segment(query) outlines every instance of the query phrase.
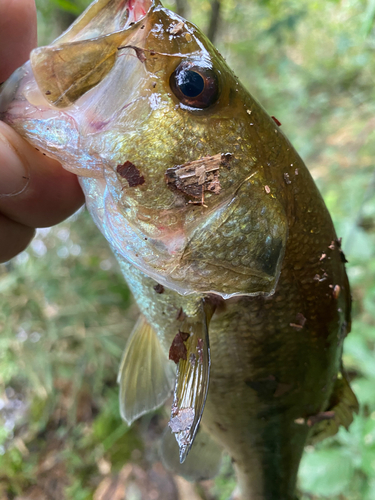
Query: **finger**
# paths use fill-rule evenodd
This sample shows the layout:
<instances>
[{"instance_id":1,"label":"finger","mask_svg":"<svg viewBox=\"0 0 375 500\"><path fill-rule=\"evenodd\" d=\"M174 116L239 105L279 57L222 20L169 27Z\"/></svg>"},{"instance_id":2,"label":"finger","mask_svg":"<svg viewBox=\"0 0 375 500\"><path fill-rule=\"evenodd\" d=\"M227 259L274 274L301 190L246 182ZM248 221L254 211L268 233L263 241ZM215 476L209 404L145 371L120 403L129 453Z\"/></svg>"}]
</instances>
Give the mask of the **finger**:
<instances>
[{"instance_id":1,"label":"finger","mask_svg":"<svg viewBox=\"0 0 375 500\"><path fill-rule=\"evenodd\" d=\"M0 83L6 80L14 70L28 60L30 52L37 44L36 17L36 10L34 0L0 0L0 48L1 52L0 67Z\"/></svg>"},{"instance_id":2,"label":"finger","mask_svg":"<svg viewBox=\"0 0 375 500\"><path fill-rule=\"evenodd\" d=\"M26 248L34 236L35 230L13 221L0 214L0 263L8 261Z\"/></svg>"},{"instance_id":3,"label":"finger","mask_svg":"<svg viewBox=\"0 0 375 500\"><path fill-rule=\"evenodd\" d=\"M84 203L84 197L76 176L62 168L58 162L43 155L23 139L12 129L1 121L0 123L0 171L0 211L9 218L23 225L33 227L47 227L62 221L76 211Z\"/></svg>"}]
</instances>

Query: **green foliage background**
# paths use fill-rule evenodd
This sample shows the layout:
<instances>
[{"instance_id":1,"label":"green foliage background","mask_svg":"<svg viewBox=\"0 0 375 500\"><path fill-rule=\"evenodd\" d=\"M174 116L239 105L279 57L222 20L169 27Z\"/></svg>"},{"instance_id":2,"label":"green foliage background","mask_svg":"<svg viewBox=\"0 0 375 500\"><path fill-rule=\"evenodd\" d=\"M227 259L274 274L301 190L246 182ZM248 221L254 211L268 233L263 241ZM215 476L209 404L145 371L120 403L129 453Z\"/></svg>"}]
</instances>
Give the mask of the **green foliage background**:
<instances>
[{"instance_id":1,"label":"green foliage background","mask_svg":"<svg viewBox=\"0 0 375 500\"><path fill-rule=\"evenodd\" d=\"M216 44L240 78L271 115L275 115L305 161L319 186L333 218L349 263L347 267L353 294L353 329L346 341L344 361L362 409L348 432L342 429L336 436L315 447L308 447L302 461L299 484L303 499L375 500L375 147L375 61L374 0L227 0L223 3ZM117 472L129 461L143 465L155 459L156 445L145 430L153 417L144 418L129 430L118 417L116 374L122 351L137 312L113 257L85 211L81 211L56 228L39 230L30 248L12 261L0 267L0 421L0 499L29 499L40 487L48 495L44 498L91 499L103 478ZM90 2L83 0L37 0L40 44L45 44L59 34ZM221 475L213 483L197 489L198 498L227 499L234 485L230 463L225 461ZM187 17L204 29L208 26L211 8L208 0L190 0L187 4ZM58 487L48 490L47 477L53 473L59 478ZM152 450L144 452L145 435ZM176 5L171 1L164 4L173 9Z\"/></svg>"}]
</instances>

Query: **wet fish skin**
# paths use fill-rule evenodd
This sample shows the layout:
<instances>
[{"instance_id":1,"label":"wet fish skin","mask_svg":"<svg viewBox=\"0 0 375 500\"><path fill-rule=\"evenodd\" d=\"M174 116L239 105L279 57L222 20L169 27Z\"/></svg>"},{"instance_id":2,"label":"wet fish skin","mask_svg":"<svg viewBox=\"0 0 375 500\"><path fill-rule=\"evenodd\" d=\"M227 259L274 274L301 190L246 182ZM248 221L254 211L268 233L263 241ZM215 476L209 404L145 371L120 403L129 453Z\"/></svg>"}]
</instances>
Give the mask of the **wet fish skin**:
<instances>
[{"instance_id":1,"label":"wet fish skin","mask_svg":"<svg viewBox=\"0 0 375 500\"><path fill-rule=\"evenodd\" d=\"M166 354L181 326L180 310L193 323L204 298L217 306L209 325L211 361L210 382L202 425L233 457L243 500L294 500L296 475L305 442L314 429L307 424L308 418L330 408L341 367L342 343L350 328L350 292L339 241L323 201L305 165L277 125L239 83L215 49L194 26L185 21L177 34L172 33L182 20L156 3L137 1L134 8L149 10L147 16L123 33L115 34L117 17L107 23L105 15L100 18L100 32L114 38L115 52L111 51L111 39L105 39L110 55L105 79L79 97L80 89L62 96L56 107L47 102L40 89L49 79L36 83L29 64L17 72L0 97L0 117L12 125L19 133L80 176L89 209L114 250L141 312L156 331ZM195 110L182 106L170 87L170 76L186 58L216 71L220 84L220 99L205 110ZM168 169L211 156L231 154L228 164L219 166L219 193L204 192L204 205L179 188L172 190L164 178ZM76 44L81 52L86 46L82 39L98 36L94 21L64 36L58 43ZM73 60L77 49L67 47ZM156 284L164 286L163 293L155 291ZM90 53L103 46L100 39ZM135 4L117 1L118 7ZM54 60L54 49L46 55ZM76 99L67 107L65 99ZM33 68L39 68L36 55Z\"/></svg>"}]
</instances>

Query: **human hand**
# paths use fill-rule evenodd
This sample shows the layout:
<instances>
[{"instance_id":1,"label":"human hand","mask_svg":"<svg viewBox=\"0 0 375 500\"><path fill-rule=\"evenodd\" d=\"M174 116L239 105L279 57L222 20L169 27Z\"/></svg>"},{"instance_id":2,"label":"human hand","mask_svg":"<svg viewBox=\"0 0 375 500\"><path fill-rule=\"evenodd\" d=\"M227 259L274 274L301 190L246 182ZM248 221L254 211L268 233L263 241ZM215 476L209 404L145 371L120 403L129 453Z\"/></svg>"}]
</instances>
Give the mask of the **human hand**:
<instances>
[{"instance_id":1,"label":"human hand","mask_svg":"<svg viewBox=\"0 0 375 500\"><path fill-rule=\"evenodd\" d=\"M75 175L63 169L58 162L45 156L19 136L16 132L0 120L0 262L5 262L26 248L34 236L35 228L51 226L60 222L76 211L85 200ZM0 0L0 82L5 81L13 71L27 60L30 52L36 45L36 12L34 0Z\"/></svg>"}]
</instances>

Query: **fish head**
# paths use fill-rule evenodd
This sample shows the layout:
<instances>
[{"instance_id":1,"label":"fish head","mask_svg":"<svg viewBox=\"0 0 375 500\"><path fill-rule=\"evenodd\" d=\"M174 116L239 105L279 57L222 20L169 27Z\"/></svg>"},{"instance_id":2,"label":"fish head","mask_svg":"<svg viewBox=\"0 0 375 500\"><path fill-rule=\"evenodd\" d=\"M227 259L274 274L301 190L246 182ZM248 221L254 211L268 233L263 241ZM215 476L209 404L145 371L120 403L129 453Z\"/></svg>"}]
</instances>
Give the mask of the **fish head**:
<instances>
[{"instance_id":1,"label":"fish head","mask_svg":"<svg viewBox=\"0 0 375 500\"><path fill-rule=\"evenodd\" d=\"M32 51L30 62L18 70L5 85L0 102L0 117L9 123L38 148L62 162L63 166L79 175L91 213L119 257L128 261L160 283L182 294L199 293L214 293L226 298L238 295L272 294L277 284L286 245L287 221L278 183L265 167L267 145L280 148L280 133L275 142L275 124L242 86L217 50L195 26L163 7L158 0L96 0L66 33L49 46Z\"/></svg>"}]
</instances>

